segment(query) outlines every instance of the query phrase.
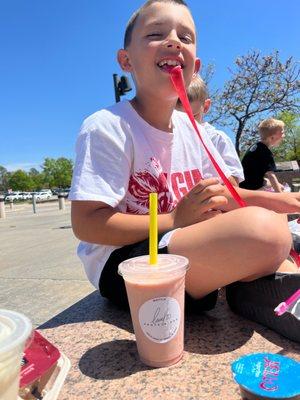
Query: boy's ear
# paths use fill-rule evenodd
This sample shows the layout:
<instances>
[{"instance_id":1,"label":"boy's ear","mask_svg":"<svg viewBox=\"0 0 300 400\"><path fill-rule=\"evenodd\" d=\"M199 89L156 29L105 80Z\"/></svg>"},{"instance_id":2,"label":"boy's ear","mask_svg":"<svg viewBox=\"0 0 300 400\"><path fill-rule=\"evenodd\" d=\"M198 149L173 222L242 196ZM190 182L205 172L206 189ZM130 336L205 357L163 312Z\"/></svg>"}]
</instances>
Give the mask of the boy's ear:
<instances>
[{"instance_id":1,"label":"boy's ear","mask_svg":"<svg viewBox=\"0 0 300 400\"><path fill-rule=\"evenodd\" d=\"M131 65L129 59L128 52L124 49L120 49L117 54L117 58L120 66L122 70L127 72L131 72Z\"/></svg>"},{"instance_id":2,"label":"boy's ear","mask_svg":"<svg viewBox=\"0 0 300 400\"><path fill-rule=\"evenodd\" d=\"M207 114L211 106L211 98L210 100L209 98L204 101L203 113L206 114Z\"/></svg>"},{"instance_id":3,"label":"boy's ear","mask_svg":"<svg viewBox=\"0 0 300 400\"><path fill-rule=\"evenodd\" d=\"M198 58L196 58L195 63L194 73L198 73L199 69L200 71L201 64L201 60Z\"/></svg>"}]
</instances>

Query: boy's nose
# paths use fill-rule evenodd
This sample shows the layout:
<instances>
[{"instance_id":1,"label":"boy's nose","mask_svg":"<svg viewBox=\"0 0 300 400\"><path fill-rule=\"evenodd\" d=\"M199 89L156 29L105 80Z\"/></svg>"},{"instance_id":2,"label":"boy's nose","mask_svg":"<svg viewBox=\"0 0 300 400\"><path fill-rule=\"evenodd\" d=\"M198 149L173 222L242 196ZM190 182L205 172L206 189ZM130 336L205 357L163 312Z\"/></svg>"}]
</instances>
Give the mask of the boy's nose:
<instances>
[{"instance_id":1,"label":"boy's nose","mask_svg":"<svg viewBox=\"0 0 300 400\"><path fill-rule=\"evenodd\" d=\"M180 41L176 33L174 32L170 32L169 36L166 38L165 43L164 42L165 47L169 48L173 48L179 50L180 50L182 46Z\"/></svg>"},{"instance_id":2,"label":"boy's nose","mask_svg":"<svg viewBox=\"0 0 300 400\"><path fill-rule=\"evenodd\" d=\"M181 49L181 45L179 41L172 39L170 41L169 39L166 43L166 47L171 48L175 48L179 50Z\"/></svg>"}]
</instances>

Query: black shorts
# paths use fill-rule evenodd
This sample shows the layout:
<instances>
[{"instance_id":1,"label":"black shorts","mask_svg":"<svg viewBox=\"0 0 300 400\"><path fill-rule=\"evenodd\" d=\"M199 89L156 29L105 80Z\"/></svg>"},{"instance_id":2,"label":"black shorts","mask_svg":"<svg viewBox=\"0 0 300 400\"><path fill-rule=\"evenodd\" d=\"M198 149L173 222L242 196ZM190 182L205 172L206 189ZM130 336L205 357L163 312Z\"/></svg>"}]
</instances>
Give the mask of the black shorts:
<instances>
[{"instance_id":1,"label":"black shorts","mask_svg":"<svg viewBox=\"0 0 300 400\"><path fill-rule=\"evenodd\" d=\"M99 289L102 296L106 298L119 307L123 309L129 310L129 306L127 296L125 284L122 276L118 274L118 265L126 259L149 254L149 242L148 239L143 241L120 248L112 252L103 269L99 282ZM194 299L185 291L185 307L186 313L201 313L213 309L217 301L218 294L218 289L200 299ZM158 254L167 254L169 250L165 247L158 250ZM163 234L159 234L158 241L162 238Z\"/></svg>"}]
</instances>

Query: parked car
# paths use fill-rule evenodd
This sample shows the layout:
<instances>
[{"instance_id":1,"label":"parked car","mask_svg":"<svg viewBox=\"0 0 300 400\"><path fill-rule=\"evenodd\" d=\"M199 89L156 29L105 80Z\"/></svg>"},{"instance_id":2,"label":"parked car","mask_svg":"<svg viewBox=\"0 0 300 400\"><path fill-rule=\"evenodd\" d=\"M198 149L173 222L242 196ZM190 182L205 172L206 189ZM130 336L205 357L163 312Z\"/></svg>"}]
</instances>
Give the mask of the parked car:
<instances>
[{"instance_id":1,"label":"parked car","mask_svg":"<svg viewBox=\"0 0 300 400\"><path fill-rule=\"evenodd\" d=\"M28 200L32 198L32 194L29 192L21 192L22 198L24 200Z\"/></svg>"},{"instance_id":2,"label":"parked car","mask_svg":"<svg viewBox=\"0 0 300 400\"><path fill-rule=\"evenodd\" d=\"M32 192L32 195L34 195L37 202L38 201L45 200L49 200L52 196L52 192L50 191L39 191L37 192Z\"/></svg>"},{"instance_id":3,"label":"parked car","mask_svg":"<svg viewBox=\"0 0 300 400\"><path fill-rule=\"evenodd\" d=\"M12 201L10 202L17 200L21 200L23 199L22 194L22 192L17 191L15 192L11 192L5 197L5 201Z\"/></svg>"}]
</instances>

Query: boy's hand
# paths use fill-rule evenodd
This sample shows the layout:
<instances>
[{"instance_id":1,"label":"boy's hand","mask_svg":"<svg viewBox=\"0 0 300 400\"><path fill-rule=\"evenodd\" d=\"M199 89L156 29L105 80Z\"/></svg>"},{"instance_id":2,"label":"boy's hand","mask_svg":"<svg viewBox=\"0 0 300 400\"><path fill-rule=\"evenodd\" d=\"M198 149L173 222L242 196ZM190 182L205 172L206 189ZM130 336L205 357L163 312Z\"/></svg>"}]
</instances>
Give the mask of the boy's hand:
<instances>
[{"instance_id":1,"label":"boy's hand","mask_svg":"<svg viewBox=\"0 0 300 400\"><path fill-rule=\"evenodd\" d=\"M175 228L187 226L212 218L221 213L220 208L228 203L225 195L224 188L216 177L202 180L187 194L180 200L175 209L171 212Z\"/></svg>"},{"instance_id":2,"label":"boy's hand","mask_svg":"<svg viewBox=\"0 0 300 400\"><path fill-rule=\"evenodd\" d=\"M272 197L276 200L274 200L274 205L273 210L278 212L281 213L300 213L300 192L283 192L281 193L274 193L275 196Z\"/></svg>"}]
</instances>

